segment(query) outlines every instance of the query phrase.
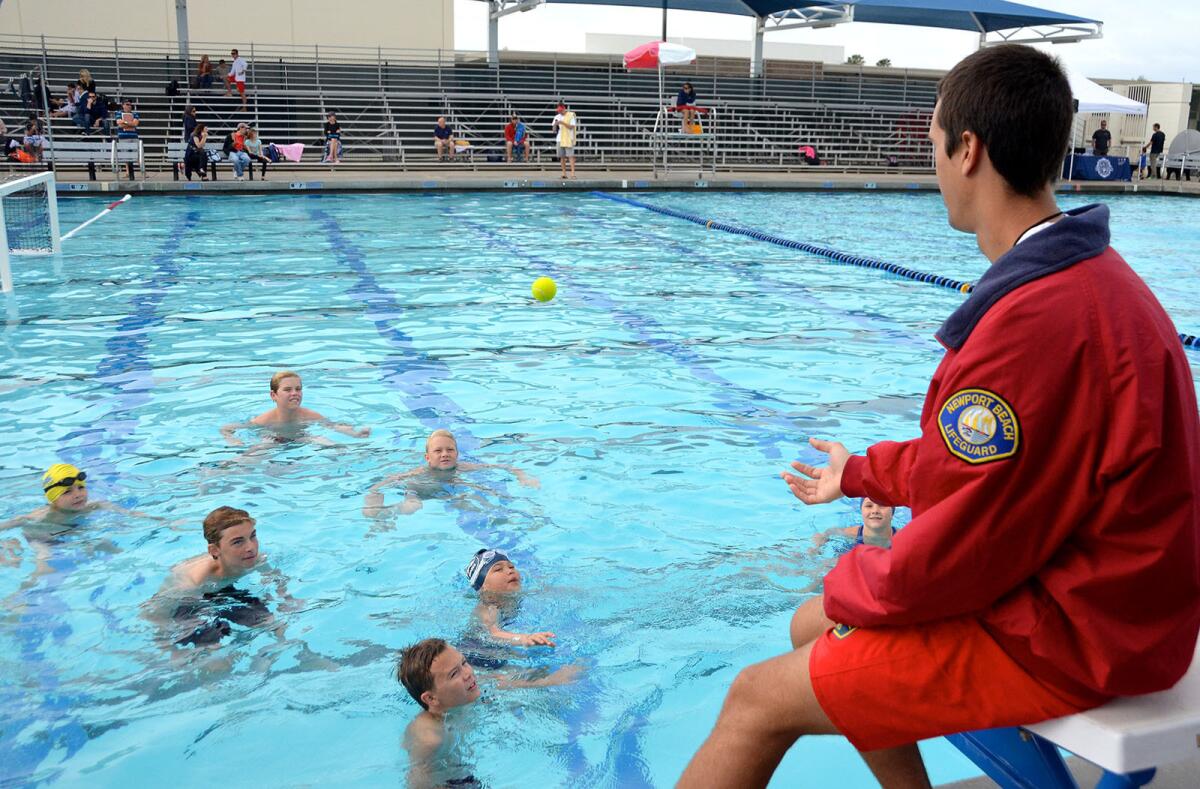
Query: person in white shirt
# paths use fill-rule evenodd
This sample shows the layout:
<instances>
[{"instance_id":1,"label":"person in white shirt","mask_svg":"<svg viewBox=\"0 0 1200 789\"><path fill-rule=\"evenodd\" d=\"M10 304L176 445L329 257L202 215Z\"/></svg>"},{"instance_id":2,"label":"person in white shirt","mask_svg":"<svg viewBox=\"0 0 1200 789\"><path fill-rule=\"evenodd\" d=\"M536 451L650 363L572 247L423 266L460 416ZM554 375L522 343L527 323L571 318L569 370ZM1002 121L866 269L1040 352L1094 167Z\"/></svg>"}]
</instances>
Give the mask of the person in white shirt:
<instances>
[{"instance_id":1,"label":"person in white shirt","mask_svg":"<svg viewBox=\"0 0 1200 789\"><path fill-rule=\"evenodd\" d=\"M557 134L558 154L561 167L561 178L567 178L567 159L570 159L570 178L575 179L575 155L574 150L576 142L578 122L576 115L564 102L558 105L556 114L552 123L552 130Z\"/></svg>"},{"instance_id":2,"label":"person in white shirt","mask_svg":"<svg viewBox=\"0 0 1200 789\"><path fill-rule=\"evenodd\" d=\"M226 96L232 95L231 90L235 85L241 97L242 104L241 109L245 111L247 107L246 100L246 92L245 88L247 64L246 60L240 57L237 49L231 49L231 56L233 59L229 74L226 77Z\"/></svg>"}]
</instances>

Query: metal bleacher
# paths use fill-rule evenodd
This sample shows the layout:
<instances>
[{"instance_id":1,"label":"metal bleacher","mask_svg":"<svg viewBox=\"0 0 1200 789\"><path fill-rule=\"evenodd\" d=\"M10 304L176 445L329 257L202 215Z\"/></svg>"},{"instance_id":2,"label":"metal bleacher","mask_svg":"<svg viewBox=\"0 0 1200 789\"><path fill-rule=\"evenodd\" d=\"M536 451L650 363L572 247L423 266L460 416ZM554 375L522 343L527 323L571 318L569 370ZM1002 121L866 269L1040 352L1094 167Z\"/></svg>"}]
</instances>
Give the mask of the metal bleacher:
<instances>
[{"instance_id":1,"label":"metal bleacher","mask_svg":"<svg viewBox=\"0 0 1200 789\"><path fill-rule=\"evenodd\" d=\"M217 141L242 120L256 126L265 141L311 145L300 167L319 168L325 113L336 110L342 129L344 160L339 169L396 170L505 167L488 160L503 152L503 127L512 111L520 113L530 129L533 155L526 167L557 168L550 125L558 99L566 100L579 117L578 163L581 168L627 169L645 167L652 155L651 132L660 107L656 73L625 71L618 57L504 52L499 67L488 67L484 52L275 46L234 42L249 62L246 110L218 84L207 90L189 86L200 54L229 60L230 44L191 43L189 63L167 42L0 36L0 87L23 74L46 74L45 87L57 98L85 67L111 100L132 99L138 112L147 170L168 171L167 142L181 140L183 108L192 103ZM763 78L749 78L746 59L700 58L694 65L669 71L667 104L684 79L693 82L702 104L715 110L704 136L711 139L712 166L717 170L809 170L796 153L801 144L816 147L823 169L836 172L931 171L932 157L926 134L935 98L937 72L768 60ZM440 165L434 161L431 130L438 115L445 115L458 136L471 142L470 155ZM13 129L29 112L14 89L0 93L0 117ZM50 133L55 141L92 140L66 118L50 118ZM686 163L690 154L683 134L672 159ZM168 95L167 85L178 83L179 95Z\"/></svg>"}]
</instances>

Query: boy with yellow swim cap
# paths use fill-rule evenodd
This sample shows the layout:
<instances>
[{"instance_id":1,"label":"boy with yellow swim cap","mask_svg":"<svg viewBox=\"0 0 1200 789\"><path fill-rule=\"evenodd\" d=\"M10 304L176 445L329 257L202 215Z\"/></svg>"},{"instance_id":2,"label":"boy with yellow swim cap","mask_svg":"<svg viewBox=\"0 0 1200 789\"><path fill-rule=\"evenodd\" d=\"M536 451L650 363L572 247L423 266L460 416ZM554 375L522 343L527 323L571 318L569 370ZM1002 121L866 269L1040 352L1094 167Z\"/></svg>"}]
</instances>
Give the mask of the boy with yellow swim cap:
<instances>
[{"instance_id":1,"label":"boy with yellow swim cap","mask_svg":"<svg viewBox=\"0 0 1200 789\"><path fill-rule=\"evenodd\" d=\"M104 500L89 501L87 487L87 473L70 464L60 463L51 466L44 474L42 480L42 491L49 505L0 523L0 530L26 525L25 535L30 542L49 543L55 538L78 525L75 521L79 515L97 510L108 510L127 515L162 520L158 517L134 510L130 510ZM0 564L16 564L19 560L16 554L17 541L9 540L4 545L11 557L6 561L0 559Z\"/></svg>"}]
</instances>

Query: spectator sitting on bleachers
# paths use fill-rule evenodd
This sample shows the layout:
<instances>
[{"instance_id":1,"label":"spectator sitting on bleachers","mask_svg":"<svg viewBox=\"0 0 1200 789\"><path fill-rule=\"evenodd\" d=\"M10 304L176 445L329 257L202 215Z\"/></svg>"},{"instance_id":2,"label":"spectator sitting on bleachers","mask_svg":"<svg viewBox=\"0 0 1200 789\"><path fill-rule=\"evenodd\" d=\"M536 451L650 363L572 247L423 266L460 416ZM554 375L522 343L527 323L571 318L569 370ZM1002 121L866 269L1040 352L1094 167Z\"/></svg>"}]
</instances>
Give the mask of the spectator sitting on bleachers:
<instances>
[{"instance_id":1,"label":"spectator sitting on bleachers","mask_svg":"<svg viewBox=\"0 0 1200 789\"><path fill-rule=\"evenodd\" d=\"M251 161L249 165L252 170L253 166L253 161L257 161L261 163L261 179L265 181L267 168L272 160L266 155L262 141L259 139L257 129L252 127L247 130L244 144L246 153Z\"/></svg>"},{"instance_id":2,"label":"spectator sitting on bleachers","mask_svg":"<svg viewBox=\"0 0 1200 789\"><path fill-rule=\"evenodd\" d=\"M696 94L694 88L690 82L685 82L678 93L676 100L676 107L685 107L681 110L682 118L682 132L686 134L692 132L695 115L694 107L696 102Z\"/></svg>"},{"instance_id":3,"label":"spectator sitting on bleachers","mask_svg":"<svg viewBox=\"0 0 1200 789\"><path fill-rule=\"evenodd\" d=\"M820 159L814 146L808 145L802 145L798 147L798 152L805 164L810 165L820 165Z\"/></svg>"},{"instance_id":4,"label":"spectator sitting on bleachers","mask_svg":"<svg viewBox=\"0 0 1200 789\"><path fill-rule=\"evenodd\" d=\"M83 127L87 130L97 129L105 126L109 115L107 104L104 98L94 91L87 92L85 118L87 124Z\"/></svg>"},{"instance_id":5,"label":"spectator sitting on bleachers","mask_svg":"<svg viewBox=\"0 0 1200 789\"><path fill-rule=\"evenodd\" d=\"M76 113L78 99L79 95L77 83L67 83L64 98L60 100L51 100L51 104L55 107L51 114L54 117L73 117Z\"/></svg>"},{"instance_id":6,"label":"spectator sitting on bleachers","mask_svg":"<svg viewBox=\"0 0 1200 789\"><path fill-rule=\"evenodd\" d=\"M506 151L506 161L510 163L514 162L529 161L529 140L528 129L517 113L512 113L509 123L505 127L504 132Z\"/></svg>"},{"instance_id":7,"label":"spectator sitting on bleachers","mask_svg":"<svg viewBox=\"0 0 1200 789\"><path fill-rule=\"evenodd\" d=\"M506 157L506 162L513 163L513 153L518 117L516 113L512 113L508 122L505 126L503 132L505 141Z\"/></svg>"},{"instance_id":8,"label":"spectator sitting on bleachers","mask_svg":"<svg viewBox=\"0 0 1200 789\"><path fill-rule=\"evenodd\" d=\"M198 122L197 115L197 111L195 105L190 105L185 108L182 119L183 125L183 139L186 141L190 139Z\"/></svg>"},{"instance_id":9,"label":"spectator sitting on bleachers","mask_svg":"<svg viewBox=\"0 0 1200 789\"><path fill-rule=\"evenodd\" d=\"M193 82L192 87L202 89L210 89L213 83L213 66L208 55L206 54L201 56Z\"/></svg>"},{"instance_id":10,"label":"spectator sitting on bleachers","mask_svg":"<svg viewBox=\"0 0 1200 789\"><path fill-rule=\"evenodd\" d=\"M137 128L140 123L139 114L135 112L131 101L127 99L123 102L121 111L117 120L118 133L117 134L118 139L138 139L138 132Z\"/></svg>"},{"instance_id":11,"label":"spectator sitting on bleachers","mask_svg":"<svg viewBox=\"0 0 1200 789\"><path fill-rule=\"evenodd\" d=\"M219 60L214 73L215 81L221 84L227 84L228 77L230 72L230 67L226 60L222 59Z\"/></svg>"},{"instance_id":12,"label":"spectator sitting on bleachers","mask_svg":"<svg viewBox=\"0 0 1200 789\"><path fill-rule=\"evenodd\" d=\"M190 181L193 171L198 172L201 181L207 180L208 156L205 147L207 143L207 128L205 123L196 123L191 135L187 140L187 148L184 155L184 166L186 179Z\"/></svg>"},{"instance_id":13,"label":"spectator sitting on bleachers","mask_svg":"<svg viewBox=\"0 0 1200 789\"><path fill-rule=\"evenodd\" d=\"M329 112L324 127L325 149L325 155L323 161L327 163L337 164L340 160L341 146L340 134L341 130L335 112Z\"/></svg>"},{"instance_id":14,"label":"spectator sitting on bleachers","mask_svg":"<svg viewBox=\"0 0 1200 789\"><path fill-rule=\"evenodd\" d=\"M453 129L447 125L446 120L444 116L439 116L434 130L434 143L438 161L443 161L444 157L448 156L452 161L455 157L455 149L453 137Z\"/></svg>"},{"instance_id":15,"label":"spectator sitting on bleachers","mask_svg":"<svg viewBox=\"0 0 1200 789\"><path fill-rule=\"evenodd\" d=\"M0 142L2 142L3 154L4 158L12 158L15 151L21 149L23 142L23 137L9 137L7 125L0 119Z\"/></svg>"},{"instance_id":16,"label":"spectator sitting on bleachers","mask_svg":"<svg viewBox=\"0 0 1200 789\"><path fill-rule=\"evenodd\" d=\"M32 161L38 162L42 161L44 146L44 140L39 123L35 120L30 120L27 123L23 140L23 149L27 155L33 157Z\"/></svg>"},{"instance_id":17,"label":"spectator sitting on bleachers","mask_svg":"<svg viewBox=\"0 0 1200 789\"><path fill-rule=\"evenodd\" d=\"M78 78L78 84L83 94L97 92L97 86L88 69L85 68L80 70Z\"/></svg>"},{"instance_id":18,"label":"spectator sitting on bleachers","mask_svg":"<svg viewBox=\"0 0 1200 789\"><path fill-rule=\"evenodd\" d=\"M245 142L248 125L240 122L236 130L227 135L223 144L223 154L227 156L233 165L236 180L240 181L244 179L244 170L250 163L250 159L245 150Z\"/></svg>"}]
</instances>

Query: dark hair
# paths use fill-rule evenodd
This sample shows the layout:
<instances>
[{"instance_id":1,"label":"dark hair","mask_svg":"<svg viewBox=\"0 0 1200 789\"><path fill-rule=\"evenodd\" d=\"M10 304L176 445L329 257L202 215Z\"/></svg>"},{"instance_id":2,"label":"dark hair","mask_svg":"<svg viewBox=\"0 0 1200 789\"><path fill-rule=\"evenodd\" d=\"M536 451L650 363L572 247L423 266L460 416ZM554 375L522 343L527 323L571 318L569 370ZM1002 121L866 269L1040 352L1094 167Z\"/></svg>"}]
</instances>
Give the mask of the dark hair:
<instances>
[{"instance_id":1,"label":"dark hair","mask_svg":"<svg viewBox=\"0 0 1200 789\"><path fill-rule=\"evenodd\" d=\"M442 639L431 638L423 640L404 649L397 667L397 678L417 703L424 709L428 709L428 705L421 699L423 693L434 688L434 681L431 669L432 664L437 657L449 647L448 643Z\"/></svg>"},{"instance_id":2,"label":"dark hair","mask_svg":"<svg viewBox=\"0 0 1200 789\"><path fill-rule=\"evenodd\" d=\"M196 124L193 130L193 137L203 132L207 131L207 126L204 122L200 122Z\"/></svg>"},{"instance_id":3,"label":"dark hair","mask_svg":"<svg viewBox=\"0 0 1200 789\"><path fill-rule=\"evenodd\" d=\"M1068 146L1074 111L1071 87L1057 60L1031 47L1007 44L979 50L958 63L940 82L938 90L937 122L946 135L945 149L948 156L954 156L964 131L972 131L982 142L995 169L1016 193L1032 197L1057 177Z\"/></svg>"}]
</instances>

